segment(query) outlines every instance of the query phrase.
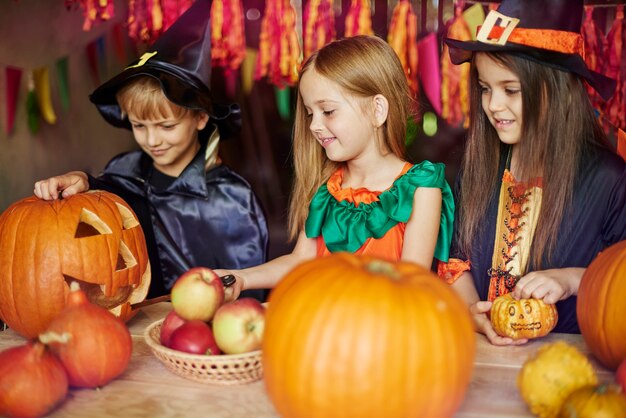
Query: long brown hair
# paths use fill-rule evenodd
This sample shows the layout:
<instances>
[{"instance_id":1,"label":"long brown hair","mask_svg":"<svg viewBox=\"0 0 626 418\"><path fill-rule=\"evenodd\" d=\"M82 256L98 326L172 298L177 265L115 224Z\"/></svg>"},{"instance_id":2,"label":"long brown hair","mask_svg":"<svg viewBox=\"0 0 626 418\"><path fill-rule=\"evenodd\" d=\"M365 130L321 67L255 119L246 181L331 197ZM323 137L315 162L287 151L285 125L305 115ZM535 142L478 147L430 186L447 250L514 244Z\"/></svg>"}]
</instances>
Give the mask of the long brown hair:
<instances>
[{"instance_id":1,"label":"long brown hair","mask_svg":"<svg viewBox=\"0 0 626 418\"><path fill-rule=\"evenodd\" d=\"M407 122L410 112L410 90L399 59L391 47L382 39L372 36L356 36L332 42L311 55L303 65L300 72L300 78L306 72L313 69L320 75L333 81L348 93L358 98L369 98L381 93L388 101L389 107L387 119L382 128L381 147L403 158L405 154L404 142ZM295 179L290 199L289 214L289 228L290 238L294 239L303 228L308 212L308 206L314 194L338 167L339 163L330 161L310 130L306 109L298 92L293 137L293 148Z\"/></svg>"},{"instance_id":2,"label":"long brown hair","mask_svg":"<svg viewBox=\"0 0 626 418\"><path fill-rule=\"evenodd\" d=\"M543 257L550 261L556 244L559 230L571 203L574 186L581 158L593 145L606 146L606 138L598 122L582 81L578 76L512 54L500 53L488 53L490 57L503 65L517 75L521 84L523 123L519 148L519 178L543 177L543 194L541 208L532 246L531 263L536 269L541 266ZM460 215L459 236L460 249L466 257L470 257L474 239L482 225L490 200L499 189L498 171L501 149L499 138L481 106L481 93L476 66L472 61L470 76L470 124L462 168L459 211Z\"/></svg>"}]
</instances>

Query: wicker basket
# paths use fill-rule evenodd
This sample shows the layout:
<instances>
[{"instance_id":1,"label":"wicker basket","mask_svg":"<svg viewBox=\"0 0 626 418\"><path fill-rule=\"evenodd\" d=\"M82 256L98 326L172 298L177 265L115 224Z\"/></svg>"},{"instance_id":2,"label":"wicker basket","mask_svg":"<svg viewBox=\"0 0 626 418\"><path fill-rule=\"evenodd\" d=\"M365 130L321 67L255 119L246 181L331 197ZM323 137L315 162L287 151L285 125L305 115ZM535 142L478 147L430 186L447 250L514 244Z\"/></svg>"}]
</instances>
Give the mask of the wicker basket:
<instances>
[{"instance_id":1,"label":"wicker basket","mask_svg":"<svg viewBox=\"0 0 626 418\"><path fill-rule=\"evenodd\" d=\"M160 331L163 319L153 323L146 328L144 336L146 342L156 357L170 370L176 374L195 381L225 385L242 384L262 379L261 350L242 354L230 355L223 354L219 355L200 355L187 353L165 347L160 342Z\"/></svg>"}]
</instances>

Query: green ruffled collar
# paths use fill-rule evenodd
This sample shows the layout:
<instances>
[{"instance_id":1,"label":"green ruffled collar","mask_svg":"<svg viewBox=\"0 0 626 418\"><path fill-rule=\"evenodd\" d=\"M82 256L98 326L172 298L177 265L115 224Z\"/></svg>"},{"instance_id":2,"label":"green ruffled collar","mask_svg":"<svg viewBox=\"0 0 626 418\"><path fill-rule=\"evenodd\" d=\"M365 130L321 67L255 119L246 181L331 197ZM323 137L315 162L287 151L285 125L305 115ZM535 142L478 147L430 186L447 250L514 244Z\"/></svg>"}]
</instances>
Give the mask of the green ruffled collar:
<instances>
[{"instance_id":1,"label":"green ruffled collar","mask_svg":"<svg viewBox=\"0 0 626 418\"><path fill-rule=\"evenodd\" d=\"M442 190L442 208L440 228L434 257L447 262L452 234L452 228L454 213L454 203L451 190L444 176L444 164L424 161L411 167L406 173L395 180L391 187L378 196L379 200L368 204L361 203L357 206L348 200L337 201L328 189L327 184L322 185L312 199L309 209L309 214L305 224L305 234L310 238L322 236L326 246L331 252L345 251L355 252L370 238L381 238L387 231L400 222L406 223L411 217L414 193L417 187L436 187Z\"/></svg>"}]
</instances>

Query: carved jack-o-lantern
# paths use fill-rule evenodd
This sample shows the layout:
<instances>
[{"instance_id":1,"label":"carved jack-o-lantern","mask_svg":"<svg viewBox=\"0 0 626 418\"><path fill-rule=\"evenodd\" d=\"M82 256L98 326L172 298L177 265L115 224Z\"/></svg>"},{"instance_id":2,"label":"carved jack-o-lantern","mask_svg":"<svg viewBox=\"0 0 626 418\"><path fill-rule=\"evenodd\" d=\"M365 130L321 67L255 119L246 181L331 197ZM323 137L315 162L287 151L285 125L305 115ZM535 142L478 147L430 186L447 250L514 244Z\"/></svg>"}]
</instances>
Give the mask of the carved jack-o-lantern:
<instances>
[{"instance_id":1,"label":"carved jack-o-lantern","mask_svg":"<svg viewBox=\"0 0 626 418\"><path fill-rule=\"evenodd\" d=\"M134 213L124 200L114 194L102 191L92 191L78 194L62 200L44 201L33 196L14 203L0 217L0 318L16 331L26 337L33 337L44 331L49 322L63 309L70 282L77 281L91 301L108 309L125 321L133 315L130 305L146 298L150 282L150 270L144 234Z\"/></svg>"},{"instance_id":2,"label":"carved jack-o-lantern","mask_svg":"<svg viewBox=\"0 0 626 418\"><path fill-rule=\"evenodd\" d=\"M526 338L530 339L545 336L555 327L558 319L558 313L554 304L546 304L543 300L535 299L521 299L517 300L512 297L511 293L497 297L493 302L491 310L491 322L495 330L499 335L509 337L513 339L519 339Z\"/></svg>"}]
</instances>

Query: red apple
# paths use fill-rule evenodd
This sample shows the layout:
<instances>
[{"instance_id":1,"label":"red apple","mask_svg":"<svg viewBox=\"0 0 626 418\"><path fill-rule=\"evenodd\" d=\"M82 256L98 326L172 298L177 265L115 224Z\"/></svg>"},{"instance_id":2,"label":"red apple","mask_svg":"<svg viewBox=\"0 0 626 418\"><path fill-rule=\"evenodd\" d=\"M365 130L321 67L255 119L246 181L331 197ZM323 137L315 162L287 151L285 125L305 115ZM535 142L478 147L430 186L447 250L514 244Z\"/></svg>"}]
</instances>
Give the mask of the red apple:
<instances>
[{"instance_id":1,"label":"red apple","mask_svg":"<svg viewBox=\"0 0 626 418\"><path fill-rule=\"evenodd\" d=\"M175 282L171 292L171 299L173 307L177 314L182 318L186 320L200 320L206 322L210 321L213 317L217 309L224 302L224 287L221 280L218 275L209 268L201 267L197 267L189 270L180 276Z\"/></svg>"},{"instance_id":2,"label":"red apple","mask_svg":"<svg viewBox=\"0 0 626 418\"><path fill-rule=\"evenodd\" d=\"M171 310L167 315L164 320L161 326L160 333L160 343L168 348L171 336L174 331L175 330L187 321L181 317L177 314L175 310Z\"/></svg>"},{"instance_id":3,"label":"red apple","mask_svg":"<svg viewBox=\"0 0 626 418\"><path fill-rule=\"evenodd\" d=\"M198 320L191 320L178 327L171 335L169 348L176 350L194 354L202 354L213 355L220 354L220 350L216 343L211 327L205 322Z\"/></svg>"},{"instance_id":4,"label":"red apple","mask_svg":"<svg viewBox=\"0 0 626 418\"><path fill-rule=\"evenodd\" d=\"M261 345L265 319L265 308L257 299L245 297L220 306L215 314L213 321L213 331L218 346L224 353L231 354L238 354L260 349Z\"/></svg>"},{"instance_id":5,"label":"red apple","mask_svg":"<svg viewBox=\"0 0 626 418\"><path fill-rule=\"evenodd\" d=\"M621 387L622 389L622 393L626 395L626 359L623 359L616 371L615 378L617 382Z\"/></svg>"}]
</instances>

